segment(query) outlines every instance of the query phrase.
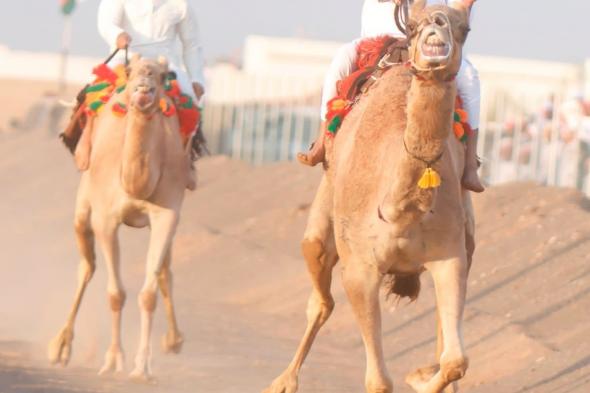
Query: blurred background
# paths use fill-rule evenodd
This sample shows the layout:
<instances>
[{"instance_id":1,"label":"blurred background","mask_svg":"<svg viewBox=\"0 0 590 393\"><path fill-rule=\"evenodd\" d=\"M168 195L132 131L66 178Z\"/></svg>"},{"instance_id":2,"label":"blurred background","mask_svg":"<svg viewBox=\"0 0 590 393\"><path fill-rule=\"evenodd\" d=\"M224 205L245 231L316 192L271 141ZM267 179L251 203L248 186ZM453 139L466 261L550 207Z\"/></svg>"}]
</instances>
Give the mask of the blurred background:
<instances>
[{"instance_id":1,"label":"blurred background","mask_svg":"<svg viewBox=\"0 0 590 393\"><path fill-rule=\"evenodd\" d=\"M476 3L466 54L479 70L482 82L482 126L479 150L483 160L482 176L490 185L516 180L534 180L545 184L574 187L590 194L590 164L588 143L590 139L590 105L586 99L590 94L590 54L583 38L590 36L590 26L585 21L590 4L578 1L493 0ZM321 0L282 1L256 0L248 2L233 0L214 2L190 0L197 13L207 60L208 93L205 106L204 127L212 151L256 163L291 159L310 144L319 125L319 100L324 73L335 52L341 44L359 35L361 1ZM36 81L37 96L28 95L29 113L11 113L0 118L2 132L30 129L42 122L53 132L57 132L65 110L51 105L57 95L69 99L77 87L88 82L90 69L108 54L108 48L96 31L97 0L78 1L70 14L60 13L59 1L22 0L5 5L0 20L0 76L4 84L18 81Z\"/></svg>"}]
</instances>

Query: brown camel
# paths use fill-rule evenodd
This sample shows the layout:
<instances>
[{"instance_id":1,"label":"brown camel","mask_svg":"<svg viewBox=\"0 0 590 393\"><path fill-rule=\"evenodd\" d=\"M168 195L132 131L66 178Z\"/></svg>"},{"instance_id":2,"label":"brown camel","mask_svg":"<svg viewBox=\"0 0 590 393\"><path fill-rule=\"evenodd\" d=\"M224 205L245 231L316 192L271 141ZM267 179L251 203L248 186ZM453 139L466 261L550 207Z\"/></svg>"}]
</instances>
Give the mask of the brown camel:
<instances>
[{"instance_id":1,"label":"brown camel","mask_svg":"<svg viewBox=\"0 0 590 393\"><path fill-rule=\"evenodd\" d=\"M452 133L452 118L456 93L454 78L460 66L463 46L468 32L468 14L462 7L426 6L422 0L413 6L408 27L410 35L410 56L413 73L401 65L387 72L348 115L337 137L328 146L328 167L313 204L302 246L313 286L307 310L308 322L307 328L292 362L265 392L270 393L293 393L297 391L299 371L320 329L333 311L334 301L330 291L332 271L338 260L342 260L343 284L357 319L365 346L367 364L365 382L366 391L370 393L391 393L394 385L387 372L383 354L379 292L383 282L389 283L390 293L415 299L420 291L420 274L427 270L431 273L435 283L439 326L436 366L419 369L405 379L417 392L430 393L455 390L454 382L463 377L468 366L462 338L462 318L466 293L466 282L473 252L474 218L469 194L461 188L465 148ZM422 188L417 185L430 165L443 178L440 187Z\"/></svg>"},{"instance_id":2,"label":"brown camel","mask_svg":"<svg viewBox=\"0 0 590 393\"><path fill-rule=\"evenodd\" d=\"M138 299L141 310L141 334L132 377L144 379L150 377L151 339L152 320L159 288L164 299L169 329L162 342L166 351L179 352L184 340L178 329L172 300L171 247L175 233L189 173L190 143L184 148L177 118L164 116L160 109L160 100L165 98L163 82L168 69L166 60L153 61L135 57L130 64L130 78L125 90L112 98L93 123L93 148L88 172L83 172L78 192L75 216L75 233L81 257L78 275L79 282L73 307L65 326L49 345L48 355L51 362L66 365L70 359L75 319L85 290L95 271L94 237L96 237L103 251L108 273L108 295L112 312L112 343L106 355L105 363L100 372L123 371L124 361L120 338L121 313L126 298L120 275L120 256L117 232L121 223L136 228L150 227L151 232L144 283ZM115 116L112 106L121 103L129 108L126 116Z\"/></svg>"}]
</instances>

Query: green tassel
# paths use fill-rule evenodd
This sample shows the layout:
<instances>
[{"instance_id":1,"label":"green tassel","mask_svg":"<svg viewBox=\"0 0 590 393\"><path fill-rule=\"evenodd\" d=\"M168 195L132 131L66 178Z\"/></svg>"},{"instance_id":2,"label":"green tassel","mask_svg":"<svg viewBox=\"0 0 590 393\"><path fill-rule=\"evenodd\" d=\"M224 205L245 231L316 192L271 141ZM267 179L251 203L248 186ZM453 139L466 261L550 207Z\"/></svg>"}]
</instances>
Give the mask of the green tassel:
<instances>
[{"instance_id":1,"label":"green tassel","mask_svg":"<svg viewBox=\"0 0 590 393\"><path fill-rule=\"evenodd\" d=\"M461 118L460 115L456 112L454 112L454 121L457 122L461 122Z\"/></svg>"},{"instance_id":2,"label":"green tassel","mask_svg":"<svg viewBox=\"0 0 590 393\"><path fill-rule=\"evenodd\" d=\"M467 142L468 138L468 137L467 133L464 133L464 134L460 139L461 142Z\"/></svg>"},{"instance_id":3,"label":"green tassel","mask_svg":"<svg viewBox=\"0 0 590 393\"><path fill-rule=\"evenodd\" d=\"M335 116L328 126L328 130L332 133L335 134L338 130L340 127L342 123L342 119L341 116L337 115L339 116Z\"/></svg>"},{"instance_id":4,"label":"green tassel","mask_svg":"<svg viewBox=\"0 0 590 393\"><path fill-rule=\"evenodd\" d=\"M191 97L187 95L184 95L182 96L187 98L187 101L183 104L181 106L182 108L189 109L193 107L193 102L192 97Z\"/></svg>"},{"instance_id":5,"label":"green tassel","mask_svg":"<svg viewBox=\"0 0 590 393\"><path fill-rule=\"evenodd\" d=\"M126 85L124 85L120 86L120 87L116 89L116 93L120 93L124 91L126 87Z\"/></svg>"},{"instance_id":6,"label":"green tassel","mask_svg":"<svg viewBox=\"0 0 590 393\"><path fill-rule=\"evenodd\" d=\"M86 88L86 93L89 93L101 91L111 86L111 84L107 82L103 82L105 83L95 84L97 85L92 85Z\"/></svg>"},{"instance_id":7,"label":"green tassel","mask_svg":"<svg viewBox=\"0 0 590 393\"><path fill-rule=\"evenodd\" d=\"M93 101L89 106L89 107L91 110L96 112L97 110L101 108L104 104L102 101Z\"/></svg>"}]
</instances>

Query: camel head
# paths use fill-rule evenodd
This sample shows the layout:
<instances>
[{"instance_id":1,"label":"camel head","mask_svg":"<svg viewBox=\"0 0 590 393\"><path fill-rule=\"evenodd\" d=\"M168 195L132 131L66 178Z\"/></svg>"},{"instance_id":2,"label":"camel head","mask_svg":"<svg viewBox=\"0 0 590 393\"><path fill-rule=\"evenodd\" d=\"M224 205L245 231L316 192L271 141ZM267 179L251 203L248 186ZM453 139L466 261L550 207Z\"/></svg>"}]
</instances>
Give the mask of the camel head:
<instances>
[{"instance_id":1,"label":"camel head","mask_svg":"<svg viewBox=\"0 0 590 393\"><path fill-rule=\"evenodd\" d=\"M131 108L143 113L152 113L159 105L160 100L164 94L164 85L168 69L168 63L163 57L156 61L144 58L135 55L130 62L129 71L129 78L126 91L129 96L129 101Z\"/></svg>"},{"instance_id":2,"label":"camel head","mask_svg":"<svg viewBox=\"0 0 590 393\"><path fill-rule=\"evenodd\" d=\"M454 3L451 7L442 5L426 6L426 0L419 0L413 4L410 13L410 18L407 24L407 30L410 41L410 60L414 69L425 79L449 80L454 78L460 68L462 56L462 51L469 29L468 10L461 4Z\"/></svg>"}]
</instances>

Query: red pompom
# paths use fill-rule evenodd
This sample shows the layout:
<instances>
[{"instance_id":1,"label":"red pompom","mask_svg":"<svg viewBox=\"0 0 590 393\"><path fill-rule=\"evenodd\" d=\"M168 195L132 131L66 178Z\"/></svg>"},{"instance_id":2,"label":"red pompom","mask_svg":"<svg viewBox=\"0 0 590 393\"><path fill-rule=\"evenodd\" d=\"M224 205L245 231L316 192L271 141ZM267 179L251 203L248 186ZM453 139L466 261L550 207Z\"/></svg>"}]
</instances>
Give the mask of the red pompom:
<instances>
[{"instance_id":1,"label":"red pompom","mask_svg":"<svg viewBox=\"0 0 590 393\"><path fill-rule=\"evenodd\" d=\"M93 69L93 73L97 78L97 79L106 81L114 85L117 81L118 77L116 73L109 67L105 64L101 64Z\"/></svg>"}]
</instances>

